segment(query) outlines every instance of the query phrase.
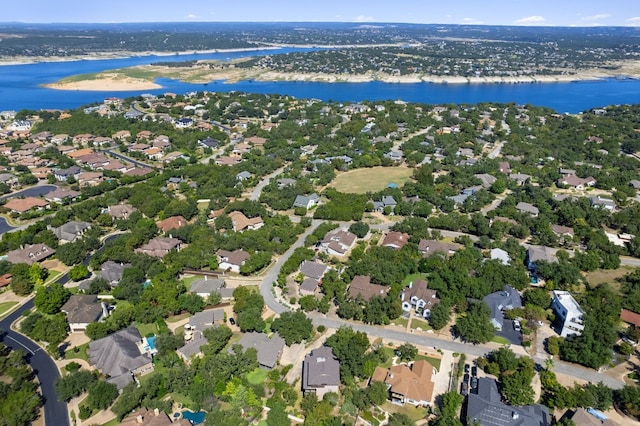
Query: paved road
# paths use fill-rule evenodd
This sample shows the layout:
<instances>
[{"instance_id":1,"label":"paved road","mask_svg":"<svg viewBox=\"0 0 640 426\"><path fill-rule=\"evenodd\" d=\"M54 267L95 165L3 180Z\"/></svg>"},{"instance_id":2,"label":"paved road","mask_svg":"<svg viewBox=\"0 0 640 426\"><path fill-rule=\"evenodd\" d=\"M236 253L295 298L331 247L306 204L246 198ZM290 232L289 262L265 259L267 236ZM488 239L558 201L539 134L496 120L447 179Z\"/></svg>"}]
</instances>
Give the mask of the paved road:
<instances>
[{"instance_id":1,"label":"paved road","mask_svg":"<svg viewBox=\"0 0 640 426\"><path fill-rule=\"evenodd\" d=\"M250 199L253 201L258 201L262 192L263 188L270 183L271 179L279 175L284 171L284 167L281 167L270 174L264 177L255 187L252 192Z\"/></svg>"},{"instance_id":2,"label":"paved road","mask_svg":"<svg viewBox=\"0 0 640 426\"><path fill-rule=\"evenodd\" d=\"M338 319L328 318L321 314L313 313L308 315L316 325L322 325L332 328L337 328L343 325L347 325L358 331L364 332L371 336L380 337L384 339L408 342L416 345L431 346L445 350L479 356L485 355L493 349L486 347L460 342L440 339L434 336L417 335L398 330L394 330ZM272 291L274 283L283 265L295 249L302 246L307 236L313 232L323 221L314 220L312 224L285 253L281 256L273 267L267 273L260 286L260 290L267 306L273 311L280 314L291 309L277 300ZM556 361L553 370L558 373L587 380L593 383L603 382L607 386L616 389L623 387L624 383L619 380L577 365ZM533 357L535 362L544 365L545 357Z\"/></svg>"},{"instance_id":3,"label":"paved road","mask_svg":"<svg viewBox=\"0 0 640 426\"><path fill-rule=\"evenodd\" d=\"M277 279L279 272L286 261L292 254L297 247L302 247L307 236L308 236L323 222L319 220L314 220L311 225L304 233L300 235L298 239L278 260L269 270L262 281L260 288L261 293L267 306L275 312L279 314L289 310L289 308L282 305L276 299L272 292L273 286Z\"/></svg>"},{"instance_id":4,"label":"paved road","mask_svg":"<svg viewBox=\"0 0 640 426\"><path fill-rule=\"evenodd\" d=\"M69 425L69 420L67 404L58 400L57 395L55 391L54 384L59 375L58 369L51 357L41 348L34 342L25 336L10 329L11 324L22 315L24 311L33 307L33 298L11 314L0 321L0 328L5 332L0 338L4 344L13 349L22 349L28 356L28 362L34 370L41 386L41 391L44 398L44 410L45 424L55 426L65 426Z\"/></svg>"},{"instance_id":5,"label":"paved road","mask_svg":"<svg viewBox=\"0 0 640 426\"><path fill-rule=\"evenodd\" d=\"M6 199L20 197L36 197L44 195L57 189L57 186L48 184L43 185L38 185L15 192L9 194L3 195L0 199Z\"/></svg>"},{"instance_id":6,"label":"paved road","mask_svg":"<svg viewBox=\"0 0 640 426\"><path fill-rule=\"evenodd\" d=\"M123 155L114 151L110 149L104 149L103 152L126 162L131 163L141 168L156 169L155 167L139 161Z\"/></svg>"}]
</instances>

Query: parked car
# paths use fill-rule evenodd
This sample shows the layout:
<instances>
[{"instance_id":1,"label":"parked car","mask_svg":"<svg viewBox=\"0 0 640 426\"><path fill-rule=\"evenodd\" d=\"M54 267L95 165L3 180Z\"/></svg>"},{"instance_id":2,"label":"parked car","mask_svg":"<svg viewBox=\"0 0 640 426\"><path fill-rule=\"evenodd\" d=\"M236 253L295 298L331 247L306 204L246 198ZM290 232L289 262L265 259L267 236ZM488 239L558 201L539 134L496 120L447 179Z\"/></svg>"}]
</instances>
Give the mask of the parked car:
<instances>
[{"instance_id":1,"label":"parked car","mask_svg":"<svg viewBox=\"0 0 640 426\"><path fill-rule=\"evenodd\" d=\"M471 370L471 373L472 377L477 377L477 366L473 366Z\"/></svg>"},{"instance_id":2,"label":"parked car","mask_svg":"<svg viewBox=\"0 0 640 426\"><path fill-rule=\"evenodd\" d=\"M469 383L470 378L469 374L464 374L463 379L463 383Z\"/></svg>"},{"instance_id":3,"label":"parked car","mask_svg":"<svg viewBox=\"0 0 640 426\"><path fill-rule=\"evenodd\" d=\"M519 320L513 320L513 326L515 331L521 331L521 325Z\"/></svg>"},{"instance_id":4,"label":"parked car","mask_svg":"<svg viewBox=\"0 0 640 426\"><path fill-rule=\"evenodd\" d=\"M464 382L461 385L461 389L460 393L464 396L467 396L468 394L468 384Z\"/></svg>"},{"instance_id":5,"label":"parked car","mask_svg":"<svg viewBox=\"0 0 640 426\"><path fill-rule=\"evenodd\" d=\"M478 385L478 378L475 376L471 378L471 389L473 390L477 389Z\"/></svg>"},{"instance_id":6,"label":"parked car","mask_svg":"<svg viewBox=\"0 0 640 426\"><path fill-rule=\"evenodd\" d=\"M229 317L229 322L231 325L235 325L236 323L234 318L232 316L230 319Z\"/></svg>"},{"instance_id":7,"label":"parked car","mask_svg":"<svg viewBox=\"0 0 640 426\"><path fill-rule=\"evenodd\" d=\"M470 365L469 364L465 364L464 367L464 373L469 373L470 369Z\"/></svg>"}]
</instances>

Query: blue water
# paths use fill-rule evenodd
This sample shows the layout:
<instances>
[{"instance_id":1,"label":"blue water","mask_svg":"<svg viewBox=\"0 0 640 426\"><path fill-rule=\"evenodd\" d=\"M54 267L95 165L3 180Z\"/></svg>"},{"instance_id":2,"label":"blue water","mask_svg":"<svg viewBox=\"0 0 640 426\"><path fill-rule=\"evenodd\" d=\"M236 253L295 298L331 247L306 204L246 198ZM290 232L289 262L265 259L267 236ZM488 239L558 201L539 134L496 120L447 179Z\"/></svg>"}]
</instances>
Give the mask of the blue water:
<instances>
[{"instance_id":1,"label":"blue water","mask_svg":"<svg viewBox=\"0 0 640 426\"><path fill-rule=\"evenodd\" d=\"M206 413L202 411L193 413L195 412L187 411L186 410L182 412L184 418L190 421L192 425L196 425L200 424L204 422Z\"/></svg>"},{"instance_id":2,"label":"blue water","mask_svg":"<svg viewBox=\"0 0 640 426\"><path fill-rule=\"evenodd\" d=\"M155 344L156 336L151 336L153 337L148 337L146 338L147 342L148 345L151 350L155 350Z\"/></svg>"},{"instance_id":3,"label":"blue water","mask_svg":"<svg viewBox=\"0 0 640 426\"><path fill-rule=\"evenodd\" d=\"M42 84L51 83L68 76L162 61L180 61L200 59L231 59L253 55L264 55L312 49L284 49L247 52L229 52L206 54L136 57L120 59L55 62L22 65L0 66L0 110L41 109L62 109L73 108L100 101L109 96L126 97L139 95L143 93L161 94L167 92L181 93L206 90L219 92L242 91L266 94L284 94L302 98L316 98L324 101L357 102L368 100L399 100L435 104L449 103L510 102L550 107L559 112L575 113L607 105L640 103L640 80L609 79L585 82L520 84L450 84L414 83L397 84L376 82L362 83L278 82L244 81L232 84L225 84L221 81L213 81L207 84L191 84L169 79L157 79L162 89L129 92L61 91L43 88Z\"/></svg>"}]
</instances>

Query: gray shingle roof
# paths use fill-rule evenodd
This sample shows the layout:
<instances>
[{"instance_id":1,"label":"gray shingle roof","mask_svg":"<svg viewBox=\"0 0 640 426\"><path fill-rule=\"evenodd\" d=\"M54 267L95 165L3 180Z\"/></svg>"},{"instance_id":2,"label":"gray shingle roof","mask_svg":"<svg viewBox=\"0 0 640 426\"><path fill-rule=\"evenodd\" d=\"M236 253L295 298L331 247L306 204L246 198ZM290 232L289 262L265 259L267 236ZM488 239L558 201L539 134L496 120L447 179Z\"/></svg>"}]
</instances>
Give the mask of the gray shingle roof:
<instances>
[{"instance_id":1,"label":"gray shingle roof","mask_svg":"<svg viewBox=\"0 0 640 426\"><path fill-rule=\"evenodd\" d=\"M340 363L334 355L331 348L323 346L312 351L305 357L303 362L302 387L303 391L327 386L334 386L340 384Z\"/></svg>"},{"instance_id":2,"label":"gray shingle roof","mask_svg":"<svg viewBox=\"0 0 640 426\"><path fill-rule=\"evenodd\" d=\"M244 334L238 343L245 349L254 348L257 350L258 363L262 366L267 368L271 368L275 367L278 361L285 344L284 339L277 334L274 334L270 339L266 334L262 333L251 332Z\"/></svg>"}]
</instances>

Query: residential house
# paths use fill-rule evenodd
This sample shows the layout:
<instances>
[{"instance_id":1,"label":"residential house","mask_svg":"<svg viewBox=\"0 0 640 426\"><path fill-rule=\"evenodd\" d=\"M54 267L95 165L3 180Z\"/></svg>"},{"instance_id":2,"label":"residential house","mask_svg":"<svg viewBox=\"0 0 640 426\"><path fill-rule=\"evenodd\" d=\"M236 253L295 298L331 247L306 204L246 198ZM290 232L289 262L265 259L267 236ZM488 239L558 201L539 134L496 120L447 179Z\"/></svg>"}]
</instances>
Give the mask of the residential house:
<instances>
[{"instance_id":1,"label":"residential house","mask_svg":"<svg viewBox=\"0 0 640 426\"><path fill-rule=\"evenodd\" d=\"M10 189L14 188L18 183L18 178L12 174L10 173L0 173L0 183L7 185Z\"/></svg>"},{"instance_id":2,"label":"residential house","mask_svg":"<svg viewBox=\"0 0 640 426\"><path fill-rule=\"evenodd\" d=\"M179 239L174 238L170 237L158 237L150 240L149 242L134 250L137 253L145 254L152 257L156 257L161 258L168 254L171 250L175 249L179 251L182 243Z\"/></svg>"},{"instance_id":3,"label":"residential house","mask_svg":"<svg viewBox=\"0 0 640 426\"><path fill-rule=\"evenodd\" d=\"M175 229L180 229L188 224L187 220L183 216L179 215L170 217L158 222L156 222L156 226L165 234Z\"/></svg>"},{"instance_id":4,"label":"residential house","mask_svg":"<svg viewBox=\"0 0 640 426\"><path fill-rule=\"evenodd\" d=\"M110 215L114 219L121 219L126 220L132 213L137 211L137 209L129 204L120 203L122 204L110 206L107 209L106 213Z\"/></svg>"},{"instance_id":5,"label":"residential house","mask_svg":"<svg viewBox=\"0 0 640 426\"><path fill-rule=\"evenodd\" d=\"M39 244L27 245L25 247L8 252L5 259L12 264L23 263L30 265L34 263L39 262L55 254L55 251L43 243L37 243Z\"/></svg>"},{"instance_id":6,"label":"residential house","mask_svg":"<svg viewBox=\"0 0 640 426\"><path fill-rule=\"evenodd\" d=\"M396 231L389 231L386 235L381 244L383 246L391 248L396 250L401 248L408 242L410 237L409 234Z\"/></svg>"},{"instance_id":7,"label":"residential house","mask_svg":"<svg viewBox=\"0 0 640 426\"><path fill-rule=\"evenodd\" d=\"M150 410L146 408L141 408L126 416L119 424L119 426L190 426L192 425L189 420L185 419L173 420L164 412L158 409Z\"/></svg>"},{"instance_id":8,"label":"residential house","mask_svg":"<svg viewBox=\"0 0 640 426\"><path fill-rule=\"evenodd\" d=\"M236 179L238 182L242 182L252 178L250 177L254 176L249 172L247 171L243 171L241 172L240 172L236 175Z\"/></svg>"},{"instance_id":9,"label":"residential house","mask_svg":"<svg viewBox=\"0 0 640 426\"><path fill-rule=\"evenodd\" d=\"M78 197L82 195L80 192L66 188L59 187L54 190L44 195L44 198L48 201L58 203L63 203L69 201L75 201Z\"/></svg>"},{"instance_id":10,"label":"residential house","mask_svg":"<svg viewBox=\"0 0 640 426\"><path fill-rule=\"evenodd\" d=\"M640 328L640 314L631 311L626 309L622 309L621 312L620 316L620 320L626 323Z\"/></svg>"},{"instance_id":11,"label":"residential house","mask_svg":"<svg viewBox=\"0 0 640 426\"><path fill-rule=\"evenodd\" d=\"M320 280L309 277L305 277L298 290L300 296L314 295L320 283Z\"/></svg>"},{"instance_id":12,"label":"residential house","mask_svg":"<svg viewBox=\"0 0 640 426\"><path fill-rule=\"evenodd\" d=\"M508 405L504 403L498 389L496 381L493 379L483 377L478 379L478 392L468 394L466 424L472 424L482 426L551 426L551 419L547 407L540 404L529 405L525 406L516 406Z\"/></svg>"},{"instance_id":13,"label":"residential house","mask_svg":"<svg viewBox=\"0 0 640 426\"><path fill-rule=\"evenodd\" d=\"M319 204L320 202L320 197L315 193L306 196L298 195L295 199L293 204L293 208L298 208L298 207L307 209L307 210Z\"/></svg>"},{"instance_id":14,"label":"residential house","mask_svg":"<svg viewBox=\"0 0 640 426\"><path fill-rule=\"evenodd\" d=\"M214 161L216 165L225 165L229 166L237 164L241 162L242 160L241 158L226 156L219 156L221 157L217 157Z\"/></svg>"},{"instance_id":15,"label":"residential house","mask_svg":"<svg viewBox=\"0 0 640 426\"><path fill-rule=\"evenodd\" d=\"M232 222L233 226L233 230L237 232L242 232L248 230L256 230L261 228L264 226L264 222L261 217L248 218L240 211L232 211L228 215Z\"/></svg>"},{"instance_id":16,"label":"residential house","mask_svg":"<svg viewBox=\"0 0 640 426\"><path fill-rule=\"evenodd\" d=\"M210 137L207 137L206 139L200 140L197 141L197 145L203 148L217 149L220 144L220 142Z\"/></svg>"},{"instance_id":17,"label":"residential house","mask_svg":"<svg viewBox=\"0 0 640 426\"><path fill-rule=\"evenodd\" d=\"M197 330L202 331L209 328L219 325L224 324L225 318L225 314L224 309L220 308L215 309L210 309L199 312L190 317L187 324L190 331Z\"/></svg>"},{"instance_id":18,"label":"residential house","mask_svg":"<svg viewBox=\"0 0 640 426\"><path fill-rule=\"evenodd\" d=\"M593 187L596 183L596 180L592 177L580 178L574 174L563 176L557 180L557 185L560 186L565 185L563 186L568 186L576 190L583 190L589 187Z\"/></svg>"},{"instance_id":19,"label":"residential house","mask_svg":"<svg viewBox=\"0 0 640 426\"><path fill-rule=\"evenodd\" d=\"M287 187L291 187L295 186L297 182L295 179L287 178L282 178L277 180L277 187L280 191L281 190Z\"/></svg>"},{"instance_id":20,"label":"residential house","mask_svg":"<svg viewBox=\"0 0 640 426\"><path fill-rule=\"evenodd\" d=\"M387 206L393 214L397 205L396 200L391 196L383 196L381 201L372 201L374 212L384 212Z\"/></svg>"},{"instance_id":21,"label":"residential house","mask_svg":"<svg viewBox=\"0 0 640 426\"><path fill-rule=\"evenodd\" d=\"M512 286L506 285L504 290L495 292L488 295L483 298L483 302L490 308L490 321L496 330L502 330L505 317L504 316L503 311L523 307L519 293Z\"/></svg>"},{"instance_id":22,"label":"residential house","mask_svg":"<svg viewBox=\"0 0 640 426\"><path fill-rule=\"evenodd\" d=\"M353 246L356 240L356 235L348 231L338 229L327 233L321 242L321 246L324 252L330 255L339 256L345 255Z\"/></svg>"},{"instance_id":23,"label":"residential house","mask_svg":"<svg viewBox=\"0 0 640 426\"><path fill-rule=\"evenodd\" d=\"M539 214L539 209L531 204L529 203L523 202L519 202L516 206L516 210L521 213L523 214L527 214L533 217L537 217Z\"/></svg>"},{"instance_id":24,"label":"residential house","mask_svg":"<svg viewBox=\"0 0 640 426\"><path fill-rule=\"evenodd\" d=\"M108 382L116 384L117 388L120 390L133 380L133 376L139 376L147 374L153 371L152 356L143 350L143 340L138 330L134 327L129 327L98 340L89 343L89 362L101 371L105 376L109 377Z\"/></svg>"},{"instance_id":25,"label":"residential house","mask_svg":"<svg viewBox=\"0 0 640 426\"><path fill-rule=\"evenodd\" d=\"M42 199L34 197L28 197L24 198L15 198L11 199L6 203L4 207L8 209L12 212L23 213L32 209L40 210L44 207L46 207L50 204L48 202Z\"/></svg>"},{"instance_id":26,"label":"residential house","mask_svg":"<svg viewBox=\"0 0 640 426\"><path fill-rule=\"evenodd\" d=\"M208 343L208 341L201 330L189 330L185 325L185 337L186 343L181 347L176 350L179 357L183 359L186 363L190 363L193 358L202 356L201 347Z\"/></svg>"},{"instance_id":27,"label":"residential house","mask_svg":"<svg viewBox=\"0 0 640 426\"><path fill-rule=\"evenodd\" d=\"M61 307L61 311L66 314L71 332L78 332L86 330L87 326L92 323L99 321L108 316L108 310L106 304L99 301L96 295L72 295L65 304Z\"/></svg>"},{"instance_id":28,"label":"residential house","mask_svg":"<svg viewBox=\"0 0 640 426\"><path fill-rule=\"evenodd\" d=\"M595 197L590 197L590 204L592 207L605 209L609 211L614 211L616 207L615 203L612 199L606 198L599 196L593 196Z\"/></svg>"},{"instance_id":29,"label":"residential house","mask_svg":"<svg viewBox=\"0 0 640 426\"><path fill-rule=\"evenodd\" d=\"M491 175L486 173L481 173L483 174L475 174L474 177L475 177L481 181L481 185L483 189L488 189L496 182L497 178Z\"/></svg>"},{"instance_id":30,"label":"residential house","mask_svg":"<svg viewBox=\"0 0 640 426\"><path fill-rule=\"evenodd\" d=\"M617 422L607 418L603 419L603 414L592 408L585 409L583 408L576 408L575 411L567 411L563 417L564 418L571 421L573 425L582 426L620 426ZM571 424L571 423L558 422L561 424Z\"/></svg>"},{"instance_id":31,"label":"residential house","mask_svg":"<svg viewBox=\"0 0 640 426\"><path fill-rule=\"evenodd\" d=\"M77 177L77 181L80 187L85 187L96 186L100 184L100 183L104 181L104 176L102 172L91 172L81 171Z\"/></svg>"},{"instance_id":32,"label":"residential house","mask_svg":"<svg viewBox=\"0 0 640 426\"><path fill-rule=\"evenodd\" d=\"M320 281L328 269L326 265L313 261L306 261L306 260L301 263L300 268L300 273L306 277L311 278Z\"/></svg>"},{"instance_id":33,"label":"residential house","mask_svg":"<svg viewBox=\"0 0 640 426\"><path fill-rule=\"evenodd\" d=\"M580 336L584 327L584 321L583 323L584 312L580 306L568 291L562 291L554 290L551 307L556 316L556 321L561 337L566 337L575 334Z\"/></svg>"},{"instance_id":34,"label":"residential house","mask_svg":"<svg viewBox=\"0 0 640 426\"><path fill-rule=\"evenodd\" d=\"M325 346L321 346L304 357L302 368L302 390L305 395L313 393L321 400L327 392L331 392L338 393L340 384L340 363L333 353L332 348Z\"/></svg>"},{"instance_id":35,"label":"residential house","mask_svg":"<svg viewBox=\"0 0 640 426\"><path fill-rule=\"evenodd\" d=\"M101 271L97 274L98 278L105 279L112 287L116 287L119 283L122 278L125 269L132 265L128 263L123 263L115 262L110 260L105 262L101 266Z\"/></svg>"},{"instance_id":36,"label":"residential house","mask_svg":"<svg viewBox=\"0 0 640 426\"><path fill-rule=\"evenodd\" d=\"M206 300L210 295L212 293L218 293L222 299L231 299L233 296L233 289L226 288L226 282L222 279L208 276L204 274L203 278L195 280L191 283L190 292L198 295Z\"/></svg>"},{"instance_id":37,"label":"residential house","mask_svg":"<svg viewBox=\"0 0 640 426\"><path fill-rule=\"evenodd\" d=\"M418 245L418 249L423 255L423 257L428 257L433 255L439 253L444 256L449 256L453 254L462 247L460 244L450 243L434 240L427 240L421 239Z\"/></svg>"},{"instance_id":38,"label":"residential house","mask_svg":"<svg viewBox=\"0 0 640 426\"><path fill-rule=\"evenodd\" d=\"M217 253L219 266L219 270L227 271L231 271L236 273L240 273L240 267L250 258L250 254L241 249L238 249L234 251L219 250Z\"/></svg>"},{"instance_id":39,"label":"residential house","mask_svg":"<svg viewBox=\"0 0 640 426\"><path fill-rule=\"evenodd\" d=\"M635 189L638 190L640 189L640 180L630 180L629 183L630 186Z\"/></svg>"},{"instance_id":40,"label":"residential house","mask_svg":"<svg viewBox=\"0 0 640 426\"><path fill-rule=\"evenodd\" d=\"M263 148L265 144L267 141L267 139L262 137L257 136L253 136L244 139L244 142L250 144L254 147L259 148Z\"/></svg>"},{"instance_id":41,"label":"residential house","mask_svg":"<svg viewBox=\"0 0 640 426\"><path fill-rule=\"evenodd\" d=\"M425 360L414 361L411 366L404 364L395 365L387 369L377 366L370 381L371 383L376 382L382 382L386 384L389 390L391 402L399 405L410 404L416 406L427 406L431 405L433 399L434 383L432 377L434 373L434 367Z\"/></svg>"},{"instance_id":42,"label":"residential house","mask_svg":"<svg viewBox=\"0 0 640 426\"><path fill-rule=\"evenodd\" d=\"M530 175L518 173L514 174L513 173L508 175L509 179L516 181L517 185L520 186L524 185L525 183L531 179Z\"/></svg>"},{"instance_id":43,"label":"residential house","mask_svg":"<svg viewBox=\"0 0 640 426\"><path fill-rule=\"evenodd\" d=\"M238 343L245 351L250 348L256 349L257 353L258 363L261 368L268 369L272 369L277 365L285 345L285 340L276 333L270 338L264 333L251 332L243 334Z\"/></svg>"},{"instance_id":44,"label":"residential house","mask_svg":"<svg viewBox=\"0 0 640 426\"><path fill-rule=\"evenodd\" d=\"M56 236L60 243L66 243L73 242L77 240L82 238L87 230L91 229L91 224L87 222L72 221L55 228L50 228Z\"/></svg>"},{"instance_id":45,"label":"residential house","mask_svg":"<svg viewBox=\"0 0 640 426\"><path fill-rule=\"evenodd\" d=\"M498 248L495 248L490 250L490 259L493 260L497 260L501 262L502 264L507 266L510 265L511 258L510 257L508 252L502 249Z\"/></svg>"},{"instance_id":46,"label":"residential house","mask_svg":"<svg viewBox=\"0 0 640 426\"><path fill-rule=\"evenodd\" d=\"M432 307L440 302L435 290L429 289L426 281L419 279L410 282L408 287L406 287L402 290L401 297L403 311L410 312L412 308L416 313L429 320Z\"/></svg>"},{"instance_id":47,"label":"residential house","mask_svg":"<svg viewBox=\"0 0 640 426\"><path fill-rule=\"evenodd\" d=\"M361 299L368 302L374 297L386 297L389 290L389 287L377 284L374 284L370 282L371 277L367 276L356 275L349 286L348 293L349 298L354 299Z\"/></svg>"},{"instance_id":48,"label":"residential house","mask_svg":"<svg viewBox=\"0 0 640 426\"><path fill-rule=\"evenodd\" d=\"M557 263L558 259L556 255L556 250L552 248L544 246L528 246L526 256L526 260L527 268L534 273L537 269L536 262L541 261L541 260L550 263Z\"/></svg>"},{"instance_id":49,"label":"residential house","mask_svg":"<svg viewBox=\"0 0 640 426\"><path fill-rule=\"evenodd\" d=\"M562 239L569 238L573 238L575 234L574 228L565 226L554 224L550 226L553 233Z\"/></svg>"}]
</instances>

